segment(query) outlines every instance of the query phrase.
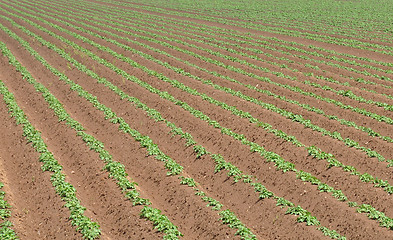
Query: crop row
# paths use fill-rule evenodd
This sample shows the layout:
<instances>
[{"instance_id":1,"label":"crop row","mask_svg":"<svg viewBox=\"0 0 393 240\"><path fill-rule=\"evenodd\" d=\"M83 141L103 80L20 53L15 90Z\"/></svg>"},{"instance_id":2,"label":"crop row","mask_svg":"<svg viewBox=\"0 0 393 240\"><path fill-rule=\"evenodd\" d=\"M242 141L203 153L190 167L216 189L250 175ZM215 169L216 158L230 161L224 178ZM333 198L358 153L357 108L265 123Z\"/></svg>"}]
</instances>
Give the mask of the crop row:
<instances>
[{"instance_id":1,"label":"crop row","mask_svg":"<svg viewBox=\"0 0 393 240\"><path fill-rule=\"evenodd\" d=\"M294 61L285 57L279 57L265 51L262 51L260 48L290 56L311 61L329 66L332 66L338 69L343 69L361 74L367 77L372 76L384 80L391 80L388 77L370 73L365 70L361 71L335 63L331 60L339 62L346 63L387 73L393 73L393 70L387 70L356 62L356 61L335 57L337 56L326 56L320 53L312 52L292 46L283 45L278 43L274 44L268 41L263 41L240 35L233 35L225 36L224 32L220 32L216 29L213 30L205 27L195 26L188 24L175 22L168 20L161 20L161 22L156 19L144 19L144 21L133 19L131 20L136 26L144 28L154 27L162 29L167 31L170 30L178 35L183 34L191 36L193 39L198 38L203 39L204 43L207 44L214 42L221 48L230 52L234 52L223 45L235 47L243 51L247 51L273 58L278 61L270 61L267 60L254 55L251 58L259 61L268 63L275 66L288 69L294 72L299 72L299 70L278 62L279 61L284 61L290 64L294 63ZM372 85L379 85L385 88L393 88L389 86L380 83L378 84L374 82L360 78L355 79L351 76L346 77L357 83L362 83ZM322 76L315 76L316 78L344 86L348 87L353 86L348 82L340 82L331 78L325 78ZM309 55L329 59L329 61L317 60L304 55L299 55L291 53L288 50L297 51ZM312 65L308 63L304 63L303 66L314 70L318 70L321 68L316 65ZM127 13L123 13L124 15L123 19L126 19L127 23L130 23L130 19L125 17ZM287 49L287 51L273 47L278 46ZM384 96L391 99L393 97L384 93ZM243 45L250 45L258 48L251 48ZM182 27L173 28L175 27L172 25L181 25ZM228 40L230 41L224 41L217 39L220 38ZM210 37L208 37L201 35L202 32ZM114 20L113 17L108 16L107 18ZM362 90L371 91L363 87ZM171 27L167 24L171 22ZM187 29L187 33L183 31ZM156 25L158 22L160 26ZM103 20L97 18L97 20ZM234 38L235 36L239 38Z\"/></svg>"},{"instance_id":2,"label":"crop row","mask_svg":"<svg viewBox=\"0 0 393 240\"><path fill-rule=\"evenodd\" d=\"M344 141L348 146L358 148L356 149L360 149L366 152L370 157L374 156L378 157L379 160L384 160L384 158L379 154L374 151L371 150L360 146L359 145L357 142L350 139L344 139L335 133L334 134L330 133L330 135L336 136L339 140ZM378 134L374 132L370 131L370 129L361 129L365 131L366 131L371 135L372 132L375 137L375 135L378 136ZM184 71L183 73L181 69L175 69L176 72L180 72L187 76L191 74L185 72ZM347 122L347 125L357 127L357 126L353 124L355 123ZM387 137L383 137L384 140L391 140ZM113 43L115 42L112 40L108 40ZM101 36L99 36L99 38L104 38ZM341 120L341 122L342 124L344 120ZM166 64L166 67L168 67L168 64ZM389 161L390 163L390 160L386 160ZM81 30L80 27L79 30ZM129 47L128 50L130 50ZM329 132L326 133L329 134Z\"/></svg>"},{"instance_id":3,"label":"crop row","mask_svg":"<svg viewBox=\"0 0 393 240\"><path fill-rule=\"evenodd\" d=\"M306 148L311 155L319 159L325 159L329 163L328 167L335 166L341 167L345 171L349 171L353 174L359 176L360 180L367 182L372 182L380 187L383 187L387 192L391 192L391 186L387 182L377 178L375 178L370 175L366 173L361 175L354 167L345 165L339 162L330 154L324 153L319 149L312 146ZM305 147L303 144L298 142L293 136L289 136L282 132L275 129L270 129L272 128L264 123L260 122L259 123L260 126L265 126L265 128L270 130L270 131L275 133L288 141L292 141L296 145ZM253 123L258 122L258 120L254 118L247 113L240 111L233 107L232 108L232 112L239 116L247 117ZM203 98L212 103L217 100L212 99L205 95L204 94ZM179 87L179 82L174 82L172 79L172 85L181 88L185 89L184 85ZM225 109L231 108L223 103L218 103L218 104ZM195 94L196 90L192 90L188 89L188 92ZM130 59L124 59L124 57L120 59L130 62ZM160 80L165 80L162 75ZM134 61L133 66L137 66ZM156 73L148 72L151 74L158 74ZM84 41L89 42L88 40L84 39ZM100 36L101 39L105 37Z\"/></svg>"},{"instance_id":4,"label":"crop row","mask_svg":"<svg viewBox=\"0 0 393 240\"><path fill-rule=\"evenodd\" d=\"M82 139L90 149L98 153L101 160L103 160L106 164L104 168L109 173L109 177L115 179L119 187L128 199L132 201L133 205L140 205L145 206L141 211L141 216L148 219L158 226L158 230L165 233L164 239L177 239L177 236L181 236L181 234L165 215L162 215L160 210L147 206L151 204L148 199L140 198L140 194L135 187L137 183L129 180L129 176L126 172L124 165L113 160L113 158L105 148L103 143L99 141L91 135L87 134L81 124L72 118L70 116L59 101L50 93L48 89L31 78L29 83L33 84L37 91L41 92L45 99L49 104L50 108L54 110L60 121L65 121L70 127L76 131L76 135ZM32 49L28 43L6 28L2 25L0 25L1 29L17 40L39 61L48 69L61 79L69 84L73 83L68 77L53 67L33 49ZM104 111L106 119L111 119L117 118L113 112L97 101L98 99L85 91L81 90L79 94L84 97L96 107ZM140 141L146 137L137 132L135 137ZM3 51L11 57L14 58L9 50L4 48ZM84 237L91 239L98 237L99 233L96 235L90 235ZM71 88L80 89L78 85L73 84ZM25 74L30 75L25 69Z\"/></svg>"},{"instance_id":5,"label":"crop row","mask_svg":"<svg viewBox=\"0 0 393 240\"><path fill-rule=\"evenodd\" d=\"M335 132L333 133L314 125L309 125L309 122L301 121L306 127L310 127L316 130L321 132L325 135L331 136L334 138L344 142L350 147L353 147L361 150L365 152L368 156L373 157L377 157L381 161L386 160L383 156L372 150L371 149L360 146L359 143L348 138L344 140L340 135L340 134ZM368 128L358 126L352 122L347 121L342 119L338 119L337 117L333 116L328 116L325 114L329 119L335 119L339 121L339 122L348 126L353 126L358 129L360 129L366 132L372 136L378 136L387 142L392 140L388 137L382 136ZM322 110L318 109L312 108L308 106L308 109L317 113L324 114ZM291 120L297 121L298 116L292 117ZM249 88L258 89L254 86L249 86ZM274 97L278 97L282 99L283 97L277 95ZM267 92L262 90L258 90L261 92ZM111 40L109 41L113 43L115 41ZM269 92L267 93L270 95L273 93ZM83 29L79 28L78 29L83 31ZM386 161L391 162L391 159ZM103 38L100 35L99 38ZM188 73L182 73L188 75ZM126 39L130 41L132 40ZM388 189L390 188L385 188Z\"/></svg>"},{"instance_id":6,"label":"crop row","mask_svg":"<svg viewBox=\"0 0 393 240\"><path fill-rule=\"evenodd\" d=\"M363 102L370 104L374 104L378 106L384 107L388 110L391 110L392 106L385 103L380 102L371 100L367 100L360 96L358 96L351 92L346 90L342 90L338 91L328 87L329 86L320 86L316 84L313 84L308 81L303 81L302 83L315 87L334 92L339 95L347 97ZM236 51L220 45L222 45L222 43L229 44L222 41L220 41L218 45L210 42L217 41L215 38L210 38L198 42L206 44L220 48L230 52L230 53L234 53L239 54L245 56L251 57L251 59L256 59L259 61L264 61L264 60L255 56L251 56L247 54L240 51ZM278 76L288 78L292 80L297 80L293 77L286 76L279 72L272 72L274 74ZM321 76L315 76L319 79L329 80L331 82L338 82L330 79L326 79ZM239 60L231 57L230 60L234 61L239 62ZM196 41L194 37L189 38L189 37L185 39ZM271 72L271 71L265 68L261 69L266 72ZM164 32L168 34L167 27L163 27L165 31ZM242 64L248 64L248 61L241 61ZM153 29L150 27L144 26L144 28L149 29ZM245 49L237 44L236 44L240 49ZM259 52L261 51L255 49L251 49L251 50ZM150 26L154 26L155 24L149 23ZM173 36L179 36L176 32ZM288 47L291 49L297 49L292 47ZM294 69L295 72L299 70ZM385 94L388 98L390 96ZM140 21L134 20L132 20L138 22ZM202 49L205 51L207 49ZM264 46L259 44L257 45ZM247 50L250 50L248 47ZM252 66L255 68L255 65ZM223 57L222 55L219 56ZM206 34L206 32L203 33ZM225 57L228 58L228 56ZM183 34L185 33L180 33ZM268 62L271 63L273 62Z\"/></svg>"},{"instance_id":7,"label":"crop row","mask_svg":"<svg viewBox=\"0 0 393 240\"><path fill-rule=\"evenodd\" d=\"M256 3L252 1L247 1L236 3L226 3L222 2L219 4L206 2L193 5L193 2L183 1L175 4L166 4L167 12L169 7L173 11L185 10L192 13L199 13L213 15L220 17L230 17L245 21L253 21L274 23L274 26L289 27L308 32L309 31L317 32L320 34L331 34L354 38L354 37L366 40L375 39L384 42L392 42L386 18L382 20L379 18L388 15L386 6L377 9L373 8L372 11L356 11L356 8L366 8L372 10L367 4L376 5L369 1L364 4L357 2L351 2L339 3L327 1L312 6L306 2L298 1L294 4L293 2L267 3ZM157 1L140 1L138 2L147 5L157 4ZM288 18L295 20L296 21L288 21ZM133 5L139 1L132 1ZM318 16L313 13L318 11ZM373 11L379 14L372 14ZM277 10L281 14L276 14ZM244 11L237 11L240 9Z\"/></svg>"},{"instance_id":8,"label":"crop row","mask_svg":"<svg viewBox=\"0 0 393 240\"><path fill-rule=\"evenodd\" d=\"M350 91L344 90L340 90L338 91L327 86L323 86L310 82L307 80L302 82L311 86L320 88L326 90L332 91L339 95L348 97L352 99L359 100L360 102L364 102L384 107L388 110L392 108L392 106L385 103L383 103L371 100L364 99L364 98L356 95ZM330 78L326 78L322 76L315 76L318 79L322 79L326 81L336 83L341 83L339 82ZM370 83L374 83L372 82L363 80L359 78L358 77L357 82ZM230 50L225 47L220 46L223 42L224 41L220 41L219 47L225 49L228 51ZM255 56L251 56L252 58L260 61L264 59L262 59ZM215 38L210 38L209 37L208 42L216 41ZM385 94L381 94L388 98L393 98L392 96ZM345 82L340 84L344 86L348 86L348 82ZM242 49L243 47L238 44L233 44L235 45ZM307 75L314 76L312 73L305 73L305 75ZM363 90L375 92L375 91L363 88ZM260 53L262 51L258 50L252 49L250 50L256 51ZM298 49L291 46L290 48L293 49ZM269 60L269 64L275 63L270 61ZM154 24L150 23L149 24L149 25L154 26ZM299 70L293 69L293 71L297 71ZM204 41L205 44L208 41ZM276 73L278 74L283 75L280 73ZM387 86L383 85L383 86L388 87L390 86ZM84 16L88 14L87 12ZM203 32L206 34L206 31ZM306 64L307 66L310 64ZM335 64L339 66L341 65ZM63 10L65 10L64 7ZM157 21L157 19L154 20ZM244 41L241 42L244 43ZM135 21L138 22L140 21ZM249 49L251 48L246 48Z\"/></svg>"},{"instance_id":9,"label":"crop row","mask_svg":"<svg viewBox=\"0 0 393 240\"><path fill-rule=\"evenodd\" d=\"M115 5L135 8L152 11L151 15L155 11L162 13L184 17L189 17L193 19L207 20L208 21L237 27L241 27L246 29L253 30L264 31L272 33L294 37L299 37L311 40L343 46L348 46L354 48L361 49L393 56L392 47L375 43L365 42L351 38L352 39L340 38L326 35L322 35L317 33L302 32L281 27L273 27L257 23L250 21L240 21L228 19L220 18L212 16L198 15L193 13L169 11L162 8L158 8L144 5L138 5L121 2L117 2ZM101 0L101 2L109 2L105 1Z\"/></svg>"},{"instance_id":10,"label":"crop row","mask_svg":"<svg viewBox=\"0 0 393 240\"><path fill-rule=\"evenodd\" d=\"M299 219L305 221L311 221L312 224L312 218L306 217L304 217L309 215L310 214L306 211L301 211L301 213L299 213L299 207L297 207L296 210L290 211L288 213L299 215ZM208 152L197 146L194 146L194 149L197 153L197 158L199 154L199 157ZM235 170L237 169L232 167L230 168L233 170L229 171L230 176L235 175L233 174L241 171L237 170ZM254 184L258 190L259 191L263 191L260 189L262 189L259 184L256 185ZM232 165L224 164L226 165L222 166L219 170L223 168L227 168ZM117 70L115 71L122 72L122 74L126 74L124 72L119 69L115 69ZM320 228L325 232L328 230L325 228ZM104 63L105 60L101 59L100 62L103 63ZM131 78L133 76L127 76L127 79ZM222 160L220 161L219 161L221 165L223 164ZM111 64L106 62L107 65ZM239 177L237 173L236 176L238 176ZM307 214L304 216L302 215ZM103 80L101 79L100 79L101 81Z\"/></svg>"},{"instance_id":11,"label":"crop row","mask_svg":"<svg viewBox=\"0 0 393 240\"><path fill-rule=\"evenodd\" d=\"M178 175L182 173L183 167L178 164L172 159L161 151L152 141L149 137L141 135L137 130L131 128L121 117L117 117L115 113L110 109L97 101L97 98L82 89L81 86L74 83L62 73L52 67L29 46L28 43L3 27L2 29L17 40L34 56L46 67L49 69L63 81L70 85L70 89L78 92L79 95L89 101L97 108L105 113L105 118L114 124L118 124L120 130L131 135L136 141L140 142L141 146L147 149L149 155L155 156L156 159L165 162L165 166L168 171L167 175ZM149 201L139 197L139 193L135 189L136 182L130 182L126 179L127 175L123 165L112 160L112 156L104 149L103 143L99 142L93 137L79 130L77 135L81 136L88 143L89 147L100 154L100 158L107 162L105 169L110 172L110 176L118 181L118 185L129 199L132 199L134 205L149 205ZM144 207L141 212L141 215L154 222L160 232L161 231L167 234L163 239L175 239L181 235L177 228L170 223L166 216L160 214L160 210L149 207ZM219 212L222 221L234 228L238 229L237 235L239 235L244 239L254 239L255 237L245 225L240 222L234 213L227 209L227 210ZM184 184L193 187L203 201L208 202L208 206L213 206L213 210L220 210L223 205L216 200L208 196L197 188L197 182L193 179L180 176L180 184ZM80 69L84 69L94 76L95 74L71 58L65 52L61 52L66 58ZM62 50L55 48L58 52Z\"/></svg>"},{"instance_id":12,"label":"crop row","mask_svg":"<svg viewBox=\"0 0 393 240\"><path fill-rule=\"evenodd\" d=\"M181 69L172 66L167 63L164 63L160 61L155 59L151 56L146 54L119 43L111 39L107 39L106 37L98 35L80 28L77 29L98 37L99 38L104 39L125 49L133 52L140 55L149 60L151 60L164 66L172 70L185 76L191 77L199 81L203 81L203 80L187 72L185 72ZM208 97L207 95L203 95L199 94L196 90L192 89L187 91L192 94L202 96L203 99L220 106L225 109L230 109L230 107L223 103ZM242 116L251 119L250 122L254 123L260 121L257 119L255 119L247 113L240 111L232 106L233 110L231 110L235 115ZM169 82L174 86L183 90L186 88L185 86L180 84L178 81L166 79L161 76L161 80ZM344 140L351 146L356 148L361 149L358 143L349 139ZM291 139L295 138L292 136L286 136L286 134L279 131L275 129L271 130L272 131L283 136L283 138ZM120 59L131 64L135 67L139 66L134 62L131 63L130 60L124 57L120 57ZM349 166L342 165L343 169L353 169L353 167ZM384 158L380 155L377 155L380 160ZM266 124L259 122L260 126ZM85 38L84 41L89 42ZM139 68L144 69L140 65ZM369 149L369 153L375 153L370 151ZM150 74L152 72L147 72ZM143 70L147 71L146 69ZM142 45L142 43L139 44ZM298 145L298 143L295 144Z\"/></svg>"}]
</instances>

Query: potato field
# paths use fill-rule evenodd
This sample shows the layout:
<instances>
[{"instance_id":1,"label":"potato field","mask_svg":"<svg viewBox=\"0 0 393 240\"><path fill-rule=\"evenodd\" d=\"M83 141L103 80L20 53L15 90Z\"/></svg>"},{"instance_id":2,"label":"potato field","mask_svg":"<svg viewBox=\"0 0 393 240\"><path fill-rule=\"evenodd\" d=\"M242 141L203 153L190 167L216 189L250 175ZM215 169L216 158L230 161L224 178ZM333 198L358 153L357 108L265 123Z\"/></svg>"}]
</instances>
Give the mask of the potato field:
<instances>
[{"instance_id":1,"label":"potato field","mask_svg":"<svg viewBox=\"0 0 393 240\"><path fill-rule=\"evenodd\" d=\"M393 1L293 0L276 1L172 0L0 0L0 170L0 239L109 239L113 240L134 239L196 239L201 240L250 239L353 239L392 240L393 236L393 30Z\"/></svg>"}]
</instances>

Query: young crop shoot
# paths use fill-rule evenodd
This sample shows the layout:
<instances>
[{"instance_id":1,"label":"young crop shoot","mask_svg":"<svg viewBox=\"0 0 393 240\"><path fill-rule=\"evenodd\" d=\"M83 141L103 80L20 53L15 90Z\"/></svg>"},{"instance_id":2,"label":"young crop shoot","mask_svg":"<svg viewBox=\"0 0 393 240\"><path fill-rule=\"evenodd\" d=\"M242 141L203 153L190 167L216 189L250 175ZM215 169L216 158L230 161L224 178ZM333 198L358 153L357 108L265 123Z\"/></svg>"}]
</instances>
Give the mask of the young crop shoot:
<instances>
[{"instance_id":1,"label":"young crop shoot","mask_svg":"<svg viewBox=\"0 0 393 240\"><path fill-rule=\"evenodd\" d=\"M11 206L5 199L6 192L5 194L5 192L1 190L4 186L4 184L0 182L0 235L0 239L14 240L19 239L19 238L16 233L13 229L13 224L7 219L11 217Z\"/></svg>"}]
</instances>

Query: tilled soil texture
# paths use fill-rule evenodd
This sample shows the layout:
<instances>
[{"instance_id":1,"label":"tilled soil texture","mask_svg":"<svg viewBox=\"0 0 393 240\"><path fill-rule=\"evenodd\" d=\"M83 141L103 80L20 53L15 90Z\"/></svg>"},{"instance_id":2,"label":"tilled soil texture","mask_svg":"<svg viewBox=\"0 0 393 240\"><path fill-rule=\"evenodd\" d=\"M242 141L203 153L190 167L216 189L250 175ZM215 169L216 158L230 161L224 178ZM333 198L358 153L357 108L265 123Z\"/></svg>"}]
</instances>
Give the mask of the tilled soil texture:
<instances>
[{"instance_id":1,"label":"tilled soil texture","mask_svg":"<svg viewBox=\"0 0 393 240\"><path fill-rule=\"evenodd\" d=\"M48 149L61 166L67 180L76 190L76 196L85 210L83 214L99 225L100 239L374 239L393 239L392 185L393 131L393 72L390 68L393 56L376 51L380 45L391 46L377 39L364 40L364 44L375 44L367 50L288 35L247 26L247 21L222 23L225 18L195 12L149 6L128 1L12 1L0 1L0 39L3 49L0 59L0 79L34 127L39 131ZM4 183L5 198L11 206L11 227L21 239L89 239L87 235L71 222L69 209L51 182L51 173L42 171L39 152L25 137L22 126L17 124L1 95L0 182ZM67 114L84 129L76 129L57 115L40 86L45 87L61 104ZM127 191L133 188L121 189L113 171L124 171L127 181L135 182L135 192L150 203L135 203ZM117 165L108 167L105 157L83 138L83 134L89 134ZM154 219L141 216L148 206L159 211L161 216ZM34 79L34 83L22 76L15 63L21 64ZM323 36L349 38L327 33ZM173 234L173 225L181 234ZM354 35L353 40L363 41Z\"/></svg>"}]
</instances>

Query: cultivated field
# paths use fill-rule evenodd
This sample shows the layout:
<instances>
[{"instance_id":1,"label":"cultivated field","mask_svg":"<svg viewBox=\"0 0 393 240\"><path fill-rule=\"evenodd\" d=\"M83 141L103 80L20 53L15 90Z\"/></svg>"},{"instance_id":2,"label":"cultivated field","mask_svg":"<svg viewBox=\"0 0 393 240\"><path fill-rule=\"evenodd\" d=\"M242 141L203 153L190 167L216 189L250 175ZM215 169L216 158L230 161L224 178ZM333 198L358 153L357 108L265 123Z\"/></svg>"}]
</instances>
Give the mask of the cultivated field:
<instances>
[{"instance_id":1,"label":"cultivated field","mask_svg":"<svg viewBox=\"0 0 393 240\"><path fill-rule=\"evenodd\" d=\"M393 239L393 32L391 15L392 3L368 1L313 1L309 0L283 1L245 1L135 0L0 0L0 212L0 239L218 239Z\"/></svg>"}]
</instances>

